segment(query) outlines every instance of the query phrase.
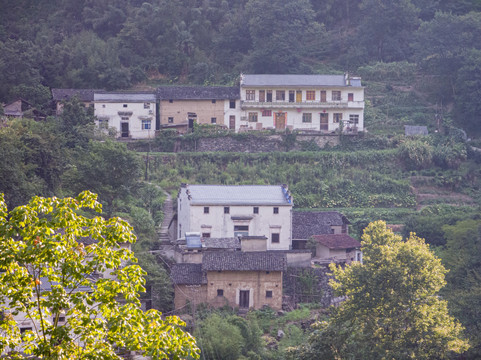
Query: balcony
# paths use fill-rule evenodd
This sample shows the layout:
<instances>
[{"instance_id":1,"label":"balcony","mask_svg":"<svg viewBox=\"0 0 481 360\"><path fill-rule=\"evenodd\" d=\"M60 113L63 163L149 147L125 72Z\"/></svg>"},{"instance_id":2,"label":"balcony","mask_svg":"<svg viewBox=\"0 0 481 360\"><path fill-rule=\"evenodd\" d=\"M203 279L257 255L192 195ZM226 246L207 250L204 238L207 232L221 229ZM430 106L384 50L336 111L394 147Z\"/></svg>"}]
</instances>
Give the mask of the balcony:
<instances>
[{"instance_id":1,"label":"balcony","mask_svg":"<svg viewBox=\"0 0 481 360\"><path fill-rule=\"evenodd\" d=\"M309 108L353 108L364 109L364 101L329 101L324 102L316 101L290 102L284 101L262 102L257 101L253 100L241 100L241 109L277 109L281 108L286 109Z\"/></svg>"}]
</instances>

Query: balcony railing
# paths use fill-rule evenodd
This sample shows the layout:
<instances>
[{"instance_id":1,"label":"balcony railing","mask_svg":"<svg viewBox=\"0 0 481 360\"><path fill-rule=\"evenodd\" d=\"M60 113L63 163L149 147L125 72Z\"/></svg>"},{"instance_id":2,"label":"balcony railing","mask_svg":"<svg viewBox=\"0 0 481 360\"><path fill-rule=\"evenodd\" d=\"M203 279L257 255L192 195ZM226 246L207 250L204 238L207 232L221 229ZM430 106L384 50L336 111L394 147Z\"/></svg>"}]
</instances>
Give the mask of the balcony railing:
<instances>
[{"instance_id":1,"label":"balcony railing","mask_svg":"<svg viewBox=\"0 0 481 360\"><path fill-rule=\"evenodd\" d=\"M298 108L313 107L334 108L345 107L360 108L364 108L364 101L347 101L343 100L339 101L325 101L327 102L315 101L289 102L285 101L261 102L253 100L241 100L241 108L259 108L266 109L281 108Z\"/></svg>"}]
</instances>

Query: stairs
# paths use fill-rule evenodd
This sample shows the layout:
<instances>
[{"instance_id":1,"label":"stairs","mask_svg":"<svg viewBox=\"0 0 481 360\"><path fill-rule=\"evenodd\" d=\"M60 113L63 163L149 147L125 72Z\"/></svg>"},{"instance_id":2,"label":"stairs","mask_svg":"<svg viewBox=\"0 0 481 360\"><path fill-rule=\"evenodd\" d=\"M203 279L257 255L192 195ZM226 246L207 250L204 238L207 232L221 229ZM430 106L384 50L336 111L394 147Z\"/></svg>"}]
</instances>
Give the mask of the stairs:
<instances>
[{"instance_id":1,"label":"stairs","mask_svg":"<svg viewBox=\"0 0 481 360\"><path fill-rule=\"evenodd\" d=\"M168 227L171 220L173 216L173 202L170 194L165 191L166 199L163 205L163 213L164 215L162 223L158 231L159 239L159 245L170 245L172 240L170 239Z\"/></svg>"}]
</instances>

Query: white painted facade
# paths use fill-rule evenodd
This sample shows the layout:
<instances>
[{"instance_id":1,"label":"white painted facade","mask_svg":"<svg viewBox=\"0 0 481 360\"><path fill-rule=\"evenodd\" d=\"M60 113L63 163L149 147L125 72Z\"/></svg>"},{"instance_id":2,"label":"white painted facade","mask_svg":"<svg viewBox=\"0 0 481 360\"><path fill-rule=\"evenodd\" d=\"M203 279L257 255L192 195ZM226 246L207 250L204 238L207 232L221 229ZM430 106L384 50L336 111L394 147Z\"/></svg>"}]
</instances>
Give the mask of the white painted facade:
<instances>
[{"instance_id":1,"label":"white painted facade","mask_svg":"<svg viewBox=\"0 0 481 360\"><path fill-rule=\"evenodd\" d=\"M292 245L292 199L286 188L279 186L245 186L187 185L180 189L178 196L178 221L177 234L178 238L184 237L186 232L200 232L203 237L224 238L239 236L265 236L267 240L267 250L290 250ZM218 192L220 196L224 190L228 190L224 201L218 197L210 199L208 195L199 200L197 194L206 191ZM245 198L232 197L229 191L233 189L245 194ZM258 196L265 191L265 198Z\"/></svg>"},{"instance_id":2,"label":"white painted facade","mask_svg":"<svg viewBox=\"0 0 481 360\"><path fill-rule=\"evenodd\" d=\"M341 75L241 75L240 95L241 99L241 120L237 131L244 129L272 129L283 130L287 128L291 130L312 130L330 133L339 129L342 122L343 132L364 130L364 89L360 84L360 78L351 78Z\"/></svg>"},{"instance_id":3,"label":"white painted facade","mask_svg":"<svg viewBox=\"0 0 481 360\"><path fill-rule=\"evenodd\" d=\"M131 139L145 139L154 138L155 134L156 118L156 96L152 93L114 93L102 92L94 94L94 106L96 118L96 125L101 129L115 128L118 138Z\"/></svg>"}]
</instances>

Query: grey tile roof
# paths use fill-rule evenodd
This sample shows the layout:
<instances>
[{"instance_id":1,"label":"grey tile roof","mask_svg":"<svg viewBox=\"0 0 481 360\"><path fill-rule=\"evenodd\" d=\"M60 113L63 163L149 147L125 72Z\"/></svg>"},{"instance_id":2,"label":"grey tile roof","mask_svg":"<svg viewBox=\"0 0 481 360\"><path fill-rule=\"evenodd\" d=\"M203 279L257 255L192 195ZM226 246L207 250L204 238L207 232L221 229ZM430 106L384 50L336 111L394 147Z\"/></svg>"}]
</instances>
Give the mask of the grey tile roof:
<instances>
[{"instance_id":1,"label":"grey tile roof","mask_svg":"<svg viewBox=\"0 0 481 360\"><path fill-rule=\"evenodd\" d=\"M341 249L356 248L360 248L361 244L355 239L345 234L328 234L324 235L316 235L312 237L321 244L331 249Z\"/></svg>"},{"instance_id":2,"label":"grey tile roof","mask_svg":"<svg viewBox=\"0 0 481 360\"><path fill-rule=\"evenodd\" d=\"M119 102L128 102L126 101L135 102L156 102L156 97L154 92L96 92L94 95L94 101Z\"/></svg>"},{"instance_id":3,"label":"grey tile roof","mask_svg":"<svg viewBox=\"0 0 481 360\"><path fill-rule=\"evenodd\" d=\"M225 252L207 252L204 254L202 268L205 271L285 271L287 267L286 254L275 252Z\"/></svg>"},{"instance_id":4,"label":"grey tile roof","mask_svg":"<svg viewBox=\"0 0 481 360\"><path fill-rule=\"evenodd\" d=\"M292 238L297 240L300 239L309 239L312 235L331 234L331 226L341 226L344 224L350 224L349 220L342 214L336 211L322 212L308 212L294 211L292 215Z\"/></svg>"},{"instance_id":5,"label":"grey tile roof","mask_svg":"<svg viewBox=\"0 0 481 360\"><path fill-rule=\"evenodd\" d=\"M181 263L172 265L171 270L171 278L174 284L181 285L197 285L206 284L207 280L205 274L202 270L202 264Z\"/></svg>"},{"instance_id":6,"label":"grey tile roof","mask_svg":"<svg viewBox=\"0 0 481 360\"><path fill-rule=\"evenodd\" d=\"M338 86L342 87L347 86L344 75L305 75L283 74L243 74L241 77L241 86L249 87L250 86L278 86L282 87L291 86Z\"/></svg>"},{"instance_id":7,"label":"grey tile roof","mask_svg":"<svg viewBox=\"0 0 481 360\"><path fill-rule=\"evenodd\" d=\"M52 88L52 94L53 100L58 101L67 100L73 97L73 96L77 96L81 101L94 101L94 93L98 91L104 91L100 89L70 89Z\"/></svg>"},{"instance_id":8,"label":"grey tile roof","mask_svg":"<svg viewBox=\"0 0 481 360\"><path fill-rule=\"evenodd\" d=\"M406 136L423 135L428 135L428 130L426 126L420 126L408 125L404 125L405 130L405 134Z\"/></svg>"},{"instance_id":9,"label":"grey tile roof","mask_svg":"<svg viewBox=\"0 0 481 360\"><path fill-rule=\"evenodd\" d=\"M290 202L286 197L285 190L279 185L241 185L237 186L233 185L187 185L187 189L191 197L191 204L194 205L278 205L291 205L292 201Z\"/></svg>"},{"instance_id":10,"label":"grey tile roof","mask_svg":"<svg viewBox=\"0 0 481 360\"><path fill-rule=\"evenodd\" d=\"M157 88L157 97L161 100L214 100L212 99L221 100L240 99L240 91L239 87L235 87L213 86L209 87L203 86L165 86Z\"/></svg>"},{"instance_id":11,"label":"grey tile roof","mask_svg":"<svg viewBox=\"0 0 481 360\"><path fill-rule=\"evenodd\" d=\"M205 248L210 249L240 249L240 242L238 238L233 237L231 238L203 238L204 242Z\"/></svg>"}]
</instances>

